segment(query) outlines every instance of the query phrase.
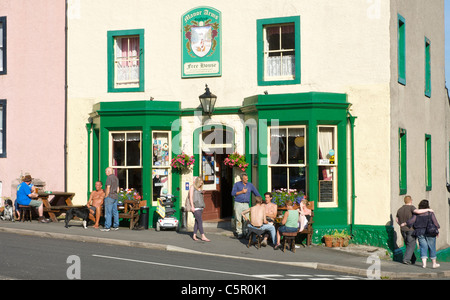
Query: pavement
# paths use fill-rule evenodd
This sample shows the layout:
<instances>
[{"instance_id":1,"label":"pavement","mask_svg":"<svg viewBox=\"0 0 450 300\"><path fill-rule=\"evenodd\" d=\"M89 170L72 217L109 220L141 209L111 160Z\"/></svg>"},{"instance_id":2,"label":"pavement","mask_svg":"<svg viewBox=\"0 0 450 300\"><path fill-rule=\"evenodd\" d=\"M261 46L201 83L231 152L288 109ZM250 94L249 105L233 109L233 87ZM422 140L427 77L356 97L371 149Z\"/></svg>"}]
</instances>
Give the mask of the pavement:
<instances>
[{"instance_id":1,"label":"pavement","mask_svg":"<svg viewBox=\"0 0 450 300\"><path fill-rule=\"evenodd\" d=\"M84 242L100 243L120 246L137 247L167 251L227 257L250 261L262 261L330 271L340 272L363 277L379 279L450 279L450 262L439 262L440 268L432 269L430 260L428 266L424 269L420 260L414 265L407 265L393 261L387 254L385 249L369 246L351 244L347 247L337 248L328 248L323 245L314 245L310 247L299 246L294 254L291 250L275 250L269 246L258 249L254 246L247 248L248 240L242 239L238 240L229 228L220 223L204 223L205 233L211 242L196 241L192 240L192 231L179 231L165 230L158 232L153 229L131 230L127 227L121 226L118 231L103 232L90 226L86 229L82 228L81 221L71 220L69 229L64 227L64 221L44 224L34 220L30 222L17 222L0 221L0 232L38 236L45 238L63 239Z\"/></svg>"}]
</instances>

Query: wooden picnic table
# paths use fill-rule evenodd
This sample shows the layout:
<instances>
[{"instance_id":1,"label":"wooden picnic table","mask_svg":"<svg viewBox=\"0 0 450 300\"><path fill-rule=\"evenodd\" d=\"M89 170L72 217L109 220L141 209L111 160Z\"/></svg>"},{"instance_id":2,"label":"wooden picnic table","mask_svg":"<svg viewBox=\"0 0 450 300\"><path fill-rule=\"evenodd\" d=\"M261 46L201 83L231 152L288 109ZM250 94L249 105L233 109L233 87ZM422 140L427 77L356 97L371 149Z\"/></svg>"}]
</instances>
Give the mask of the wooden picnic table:
<instances>
[{"instance_id":1,"label":"wooden picnic table","mask_svg":"<svg viewBox=\"0 0 450 300\"><path fill-rule=\"evenodd\" d=\"M54 222L58 222L56 217L70 208L73 207L72 200L75 194L76 193L58 192L59 191L44 192L38 191L38 199L42 201L44 206L44 212L48 213L50 219Z\"/></svg>"}]
</instances>

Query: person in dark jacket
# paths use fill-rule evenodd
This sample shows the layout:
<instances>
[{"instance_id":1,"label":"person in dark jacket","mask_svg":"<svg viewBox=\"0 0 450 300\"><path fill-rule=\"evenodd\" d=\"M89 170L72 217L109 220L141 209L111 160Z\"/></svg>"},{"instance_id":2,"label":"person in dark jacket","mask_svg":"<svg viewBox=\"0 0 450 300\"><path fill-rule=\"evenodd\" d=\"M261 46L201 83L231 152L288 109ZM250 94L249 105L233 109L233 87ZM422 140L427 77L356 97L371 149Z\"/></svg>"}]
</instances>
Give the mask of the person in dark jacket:
<instances>
[{"instance_id":1,"label":"person in dark jacket","mask_svg":"<svg viewBox=\"0 0 450 300\"><path fill-rule=\"evenodd\" d=\"M408 219L407 225L414 228L414 232L413 235L416 236L419 242L421 256L422 260L423 268L426 268L427 261L428 255L428 249L430 258L433 264L433 268L437 268L441 266L436 263L436 237L438 236L438 232L436 233L431 233L427 230L429 221L439 230L440 226L433 212L429 212L419 215L414 215L409 221ZM430 208L428 200L422 200L419 204L418 209L425 209Z\"/></svg>"}]
</instances>

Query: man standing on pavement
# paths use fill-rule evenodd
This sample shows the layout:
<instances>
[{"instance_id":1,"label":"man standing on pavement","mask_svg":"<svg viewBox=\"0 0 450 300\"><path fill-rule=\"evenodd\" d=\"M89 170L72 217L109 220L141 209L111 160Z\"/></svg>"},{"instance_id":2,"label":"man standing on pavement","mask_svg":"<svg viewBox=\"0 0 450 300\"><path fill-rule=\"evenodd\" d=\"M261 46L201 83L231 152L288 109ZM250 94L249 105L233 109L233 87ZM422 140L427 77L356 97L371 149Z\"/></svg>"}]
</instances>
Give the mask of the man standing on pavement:
<instances>
[{"instance_id":1,"label":"man standing on pavement","mask_svg":"<svg viewBox=\"0 0 450 300\"><path fill-rule=\"evenodd\" d=\"M407 226L406 223L414 214L422 214L429 211L433 211L430 209L416 209L412 204L412 197L408 195L404 197L404 205L397 211L396 220L401 228L401 233L404 240L405 246L405 253L403 259L403 264L415 264L416 258L414 252L416 245L416 237L413 236L414 229Z\"/></svg>"},{"instance_id":2,"label":"man standing on pavement","mask_svg":"<svg viewBox=\"0 0 450 300\"><path fill-rule=\"evenodd\" d=\"M239 239L243 237L243 231L242 212L249 208L249 204L251 197L251 192L256 196L261 197L259 193L252 183L248 182L248 174L244 173L240 175L241 181L235 183L232 189L231 196L235 197L234 201L234 207L235 227L237 238Z\"/></svg>"},{"instance_id":3,"label":"man standing on pavement","mask_svg":"<svg viewBox=\"0 0 450 300\"><path fill-rule=\"evenodd\" d=\"M119 216L117 208L118 203L119 181L116 175L113 174L113 169L109 166L105 171L107 177L106 182L105 199L104 204L105 202L105 221L104 228L100 231L109 231L112 229L117 231L119 228ZM111 228L112 218L114 218L113 228Z\"/></svg>"}]
</instances>

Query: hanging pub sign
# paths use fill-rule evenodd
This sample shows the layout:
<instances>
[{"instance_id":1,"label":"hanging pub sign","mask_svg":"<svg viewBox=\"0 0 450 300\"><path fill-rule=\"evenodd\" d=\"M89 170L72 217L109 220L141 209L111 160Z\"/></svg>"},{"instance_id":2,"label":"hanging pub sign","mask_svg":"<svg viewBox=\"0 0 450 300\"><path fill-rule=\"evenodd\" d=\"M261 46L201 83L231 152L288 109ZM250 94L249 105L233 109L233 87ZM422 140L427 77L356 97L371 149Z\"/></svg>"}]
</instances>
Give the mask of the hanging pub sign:
<instances>
[{"instance_id":1,"label":"hanging pub sign","mask_svg":"<svg viewBox=\"0 0 450 300\"><path fill-rule=\"evenodd\" d=\"M221 76L221 12L211 7L198 7L185 13L182 17L182 78Z\"/></svg>"}]
</instances>

